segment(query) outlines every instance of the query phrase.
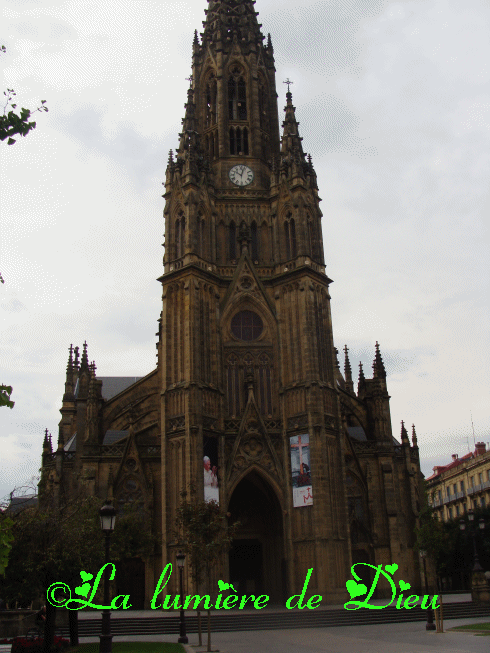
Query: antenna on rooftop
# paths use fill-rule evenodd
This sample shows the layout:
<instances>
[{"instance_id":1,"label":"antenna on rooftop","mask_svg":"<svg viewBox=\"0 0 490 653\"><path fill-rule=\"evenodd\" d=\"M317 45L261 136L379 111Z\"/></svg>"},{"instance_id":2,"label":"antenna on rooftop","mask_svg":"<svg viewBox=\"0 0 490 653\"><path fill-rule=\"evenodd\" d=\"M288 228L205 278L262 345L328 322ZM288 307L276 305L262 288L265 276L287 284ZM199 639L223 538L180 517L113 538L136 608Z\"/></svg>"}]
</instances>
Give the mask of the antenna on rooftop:
<instances>
[{"instance_id":1,"label":"antenna on rooftop","mask_svg":"<svg viewBox=\"0 0 490 653\"><path fill-rule=\"evenodd\" d=\"M470 411L471 420L473 435L474 442L474 446L476 446L475 434L474 430L474 426L472 416L472 412Z\"/></svg>"}]
</instances>

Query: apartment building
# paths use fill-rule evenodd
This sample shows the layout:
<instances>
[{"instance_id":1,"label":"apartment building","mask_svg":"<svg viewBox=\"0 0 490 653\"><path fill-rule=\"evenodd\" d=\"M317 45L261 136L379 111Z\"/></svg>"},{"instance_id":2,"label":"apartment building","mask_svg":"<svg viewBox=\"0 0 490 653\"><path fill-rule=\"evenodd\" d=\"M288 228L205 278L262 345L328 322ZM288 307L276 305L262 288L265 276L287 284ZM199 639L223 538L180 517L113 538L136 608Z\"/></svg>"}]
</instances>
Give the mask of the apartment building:
<instances>
[{"instance_id":1,"label":"apartment building","mask_svg":"<svg viewBox=\"0 0 490 653\"><path fill-rule=\"evenodd\" d=\"M482 441L475 444L475 450L459 458L458 454L453 454L451 462L444 466L437 466L433 468L434 474L426 479L429 503L435 510L440 520L447 521L461 517L468 510L484 507L490 503L490 451Z\"/></svg>"}]
</instances>

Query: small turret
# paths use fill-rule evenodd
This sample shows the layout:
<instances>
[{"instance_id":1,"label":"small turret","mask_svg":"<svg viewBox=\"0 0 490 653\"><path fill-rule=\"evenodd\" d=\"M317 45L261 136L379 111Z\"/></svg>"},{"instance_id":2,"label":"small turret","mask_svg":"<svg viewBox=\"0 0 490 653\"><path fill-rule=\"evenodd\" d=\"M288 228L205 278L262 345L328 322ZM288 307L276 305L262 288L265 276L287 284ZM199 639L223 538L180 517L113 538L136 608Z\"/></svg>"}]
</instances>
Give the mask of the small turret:
<instances>
[{"instance_id":1,"label":"small turret","mask_svg":"<svg viewBox=\"0 0 490 653\"><path fill-rule=\"evenodd\" d=\"M359 367L358 388L358 397L361 399L364 394L365 380L365 379L362 362L359 362Z\"/></svg>"},{"instance_id":2,"label":"small turret","mask_svg":"<svg viewBox=\"0 0 490 653\"><path fill-rule=\"evenodd\" d=\"M402 419L401 424L401 439L402 445L408 446L409 447L410 445L408 437L408 434L404 424L404 422Z\"/></svg>"},{"instance_id":3,"label":"small turret","mask_svg":"<svg viewBox=\"0 0 490 653\"><path fill-rule=\"evenodd\" d=\"M418 448L418 443L415 428L414 424L412 424L412 445L414 448Z\"/></svg>"},{"instance_id":4,"label":"small turret","mask_svg":"<svg viewBox=\"0 0 490 653\"><path fill-rule=\"evenodd\" d=\"M348 355L348 349L346 344L344 347L345 360L344 361L344 371L346 387L346 390L352 394L354 394L354 387L352 377L352 372L350 363Z\"/></svg>"},{"instance_id":5,"label":"small turret","mask_svg":"<svg viewBox=\"0 0 490 653\"><path fill-rule=\"evenodd\" d=\"M373 363L373 378L379 378L386 379L386 373L379 346L377 340L375 345L376 349L375 357Z\"/></svg>"}]
</instances>

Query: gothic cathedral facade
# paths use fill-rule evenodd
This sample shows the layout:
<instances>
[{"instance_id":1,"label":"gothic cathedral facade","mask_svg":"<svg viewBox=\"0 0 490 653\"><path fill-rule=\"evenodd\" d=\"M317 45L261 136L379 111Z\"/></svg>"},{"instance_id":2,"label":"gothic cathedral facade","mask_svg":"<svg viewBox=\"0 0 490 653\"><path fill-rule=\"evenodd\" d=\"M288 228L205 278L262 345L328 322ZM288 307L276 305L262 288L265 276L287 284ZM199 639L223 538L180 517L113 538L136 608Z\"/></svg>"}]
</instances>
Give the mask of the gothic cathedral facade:
<instances>
[{"instance_id":1,"label":"gothic cathedral facade","mask_svg":"<svg viewBox=\"0 0 490 653\"><path fill-rule=\"evenodd\" d=\"M175 519L181 491L195 485L200 499L217 500L240 525L232 548L219 563L221 572L240 593L266 593L276 602L300 591L308 569L313 568L308 590L332 604L345 602L346 584L352 563L397 564L403 578L415 587L420 584L414 533L421 502L421 476L415 429L411 444L402 422L401 442L393 438L385 369L378 344L374 347L373 378L365 378L361 365L356 393L346 346L343 375L334 348L328 277L325 268L317 179L311 158L304 153L289 86L286 95L285 117L280 129L272 42L261 34L253 0L209 0L203 34L194 36L191 77L178 149L169 155L165 184L165 253L161 278L163 306L159 322L157 368L144 377L97 377L85 343L80 361L78 348L70 351L56 452L45 434L42 477L59 502L80 491L112 498L120 511L128 502L140 507L162 544L148 559L128 561L128 578L138 579L139 606L148 608L157 581L166 562L176 563Z\"/></svg>"}]
</instances>

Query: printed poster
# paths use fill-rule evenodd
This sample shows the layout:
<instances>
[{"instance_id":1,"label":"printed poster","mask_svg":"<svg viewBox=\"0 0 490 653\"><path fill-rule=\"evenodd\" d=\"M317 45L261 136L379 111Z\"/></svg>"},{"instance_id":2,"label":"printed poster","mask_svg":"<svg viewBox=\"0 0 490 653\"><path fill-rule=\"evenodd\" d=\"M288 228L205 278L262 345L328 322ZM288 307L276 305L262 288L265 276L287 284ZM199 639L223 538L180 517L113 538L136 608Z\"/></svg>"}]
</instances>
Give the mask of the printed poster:
<instances>
[{"instance_id":1,"label":"printed poster","mask_svg":"<svg viewBox=\"0 0 490 653\"><path fill-rule=\"evenodd\" d=\"M218 459L218 439L204 436L203 449L204 497L205 502L215 501L219 504Z\"/></svg>"},{"instance_id":2,"label":"printed poster","mask_svg":"<svg viewBox=\"0 0 490 653\"><path fill-rule=\"evenodd\" d=\"M309 434L303 434L290 437L290 450L292 479L293 497L293 506L296 507L308 506L313 504L312 487L310 468L310 457Z\"/></svg>"}]
</instances>

